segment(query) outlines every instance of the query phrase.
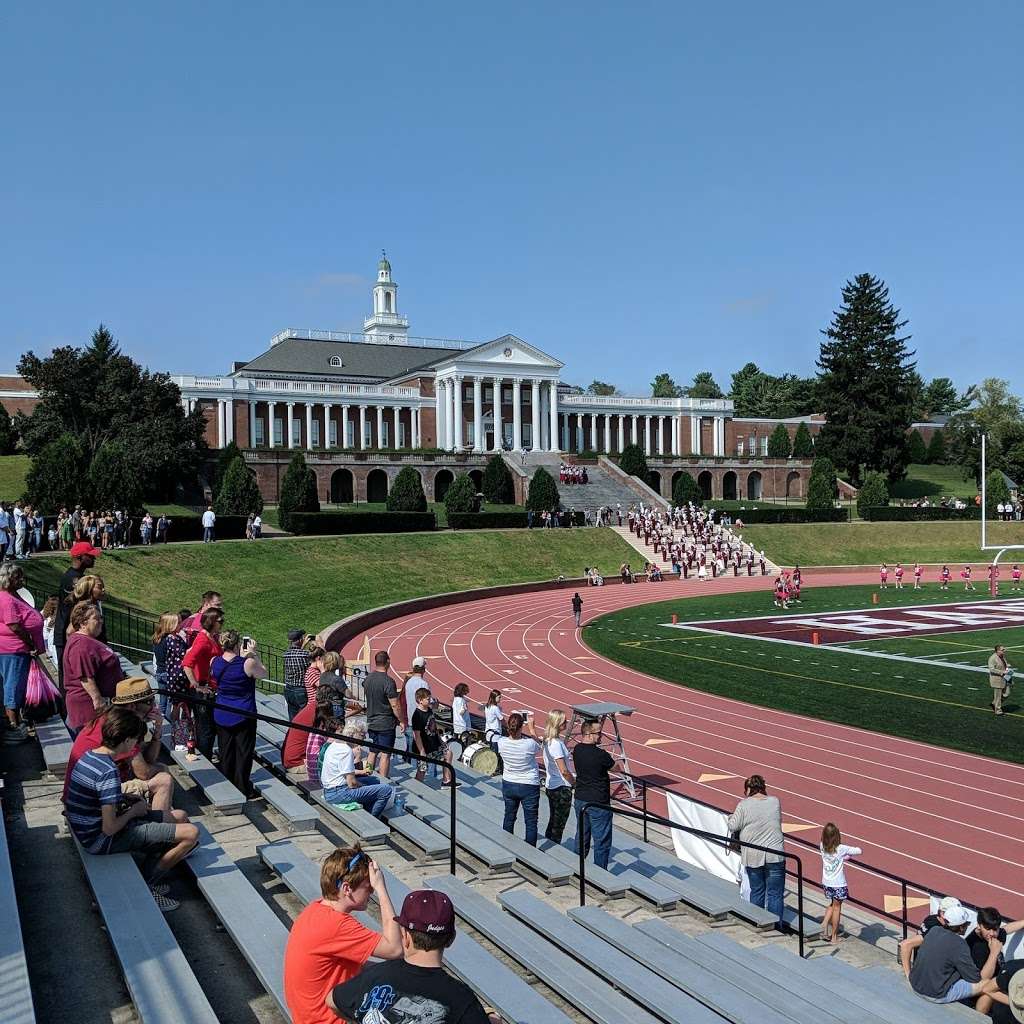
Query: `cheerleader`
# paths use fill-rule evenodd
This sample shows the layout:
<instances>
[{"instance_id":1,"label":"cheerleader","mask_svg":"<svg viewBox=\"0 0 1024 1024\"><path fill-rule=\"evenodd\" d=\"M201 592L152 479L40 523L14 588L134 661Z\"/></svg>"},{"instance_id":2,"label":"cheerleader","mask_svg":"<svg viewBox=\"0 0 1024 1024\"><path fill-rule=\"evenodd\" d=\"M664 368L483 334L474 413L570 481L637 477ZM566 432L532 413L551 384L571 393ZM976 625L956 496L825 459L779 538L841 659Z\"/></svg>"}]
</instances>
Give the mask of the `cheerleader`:
<instances>
[{"instance_id":1,"label":"cheerleader","mask_svg":"<svg viewBox=\"0 0 1024 1024\"><path fill-rule=\"evenodd\" d=\"M783 583L781 575L776 578L774 585L774 606L778 608L783 607Z\"/></svg>"},{"instance_id":2,"label":"cheerleader","mask_svg":"<svg viewBox=\"0 0 1024 1024\"><path fill-rule=\"evenodd\" d=\"M961 577L964 581L964 591L975 591L976 589L972 581L972 567L966 564L964 568L961 572Z\"/></svg>"},{"instance_id":3,"label":"cheerleader","mask_svg":"<svg viewBox=\"0 0 1024 1024\"><path fill-rule=\"evenodd\" d=\"M899 590L903 590L903 580L904 570L901 563L897 563L894 570L895 580L895 589Z\"/></svg>"},{"instance_id":4,"label":"cheerleader","mask_svg":"<svg viewBox=\"0 0 1024 1024\"><path fill-rule=\"evenodd\" d=\"M889 573L888 567L886 563L882 563L879 570L880 578L880 589L884 590L887 589L888 571Z\"/></svg>"},{"instance_id":5,"label":"cheerleader","mask_svg":"<svg viewBox=\"0 0 1024 1024\"><path fill-rule=\"evenodd\" d=\"M922 589L922 568L919 563L915 563L913 572L914 578L914 591Z\"/></svg>"},{"instance_id":6,"label":"cheerleader","mask_svg":"<svg viewBox=\"0 0 1024 1024\"><path fill-rule=\"evenodd\" d=\"M951 580L951 572L947 565L943 565L940 576L940 590L947 591Z\"/></svg>"},{"instance_id":7,"label":"cheerleader","mask_svg":"<svg viewBox=\"0 0 1024 1024\"><path fill-rule=\"evenodd\" d=\"M1019 564L1014 564L1011 573L1011 577L1013 582L1012 591L1020 591L1021 570Z\"/></svg>"}]
</instances>

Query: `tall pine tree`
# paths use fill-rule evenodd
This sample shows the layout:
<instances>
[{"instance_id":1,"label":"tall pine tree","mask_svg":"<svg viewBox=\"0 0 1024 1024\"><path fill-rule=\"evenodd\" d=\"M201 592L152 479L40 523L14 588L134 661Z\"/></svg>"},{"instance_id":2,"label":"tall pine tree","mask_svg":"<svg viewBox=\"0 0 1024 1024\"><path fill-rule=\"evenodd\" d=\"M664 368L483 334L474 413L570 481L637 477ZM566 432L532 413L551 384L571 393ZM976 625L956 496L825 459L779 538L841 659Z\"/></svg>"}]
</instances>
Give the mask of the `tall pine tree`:
<instances>
[{"instance_id":1,"label":"tall pine tree","mask_svg":"<svg viewBox=\"0 0 1024 1024\"><path fill-rule=\"evenodd\" d=\"M890 301L886 284L871 274L861 274L843 286L842 305L825 331L818 361L820 409L828 419L821 432L821 444L839 468L858 484L867 470L881 471L893 482L903 477L908 463L907 432L913 420L916 368L906 344L910 336L900 335L907 323Z\"/></svg>"}]
</instances>

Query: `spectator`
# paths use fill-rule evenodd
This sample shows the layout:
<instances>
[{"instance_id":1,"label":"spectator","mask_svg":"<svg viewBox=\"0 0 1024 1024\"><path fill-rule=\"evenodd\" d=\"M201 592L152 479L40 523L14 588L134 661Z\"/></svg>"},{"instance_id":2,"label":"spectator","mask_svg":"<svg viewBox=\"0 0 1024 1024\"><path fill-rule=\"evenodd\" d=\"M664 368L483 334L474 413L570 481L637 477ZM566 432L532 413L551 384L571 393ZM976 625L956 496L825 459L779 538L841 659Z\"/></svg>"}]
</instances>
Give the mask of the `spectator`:
<instances>
[{"instance_id":1,"label":"spectator","mask_svg":"<svg viewBox=\"0 0 1024 1024\"><path fill-rule=\"evenodd\" d=\"M250 780L256 743L257 721L236 712L256 713L255 680L267 678L269 673L255 652L255 645L251 638L246 638L244 644L236 630L226 630L220 637L222 654L212 660L210 669L211 677L216 684L217 704L213 716L216 727L221 773L248 799L256 799L261 795L253 788Z\"/></svg>"},{"instance_id":2,"label":"spectator","mask_svg":"<svg viewBox=\"0 0 1024 1024\"><path fill-rule=\"evenodd\" d=\"M483 709L485 718L485 739L494 751L498 751L498 741L503 733L504 714L500 706L502 695L501 690L493 689L489 693L487 701Z\"/></svg>"},{"instance_id":3,"label":"spectator","mask_svg":"<svg viewBox=\"0 0 1024 1024\"><path fill-rule=\"evenodd\" d=\"M156 530L156 538L158 543L167 543L169 539L169 534L171 526L171 520L162 512L157 521Z\"/></svg>"},{"instance_id":4,"label":"spectator","mask_svg":"<svg viewBox=\"0 0 1024 1024\"><path fill-rule=\"evenodd\" d=\"M574 618L575 625L578 629L581 625L581 618L583 603L581 598L577 591L575 592L571 601L572 610Z\"/></svg>"},{"instance_id":5,"label":"spectator","mask_svg":"<svg viewBox=\"0 0 1024 1024\"><path fill-rule=\"evenodd\" d=\"M767 910L781 920L783 915L785 880L785 866L782 854L784 839L782 831L781 808L778 798L767 796L765 780L759 775L751 775L744 783L745 797L727 821L727 828L742 842L767 847L781 853L769 853L745 846L741 848L742 863L747 875L750 891L750 902Z\"/></svg>"},{"instance_id":6,"label":"spectator","mask_svg":"<svg viewBox=\"0 0 1024 1024\"><path fill-rule=\"evenodd\" d=\"M357 975L372 956L380 960L396 959L402 955L401 933L381 870L357 844L333 851L323 862L320 875L321 898L308 904L291 927L284 958L284 990L293 1024L332 1024L337 1018L325 1002L333 989ZM372 892L379 904L382 932L376 932L364 926L352 914L366 910Z\"/></svg>"},{"instance_id":7,"label":"spectator","mask_svg":"<svg viewBox=\"0 0 1024 1024\"><path fill-rule=\"evenodd\" d=\"M345 680L345 661L341 654L335 651L327 651L321 659L322 669L318 682L319 686L329 686L332 694L332 711L333 717L344 720L346 713L346 700L347 686Z\"/></svg>"},{"instance_id":8,"label":"spectator","mask_svg":"<svg viewBox=\"0 0 1024 1024\"><path fill-rule=\"evenodd\" d=\"M67 791L66 814L69 827L87 852L96 856L125 852L144 855L142 871L159 908L165 912L177 909L179 903L167 896L167 888L158 881L187 855L198 841L198 829L188 821L183 811L151 811L145 799L133 800L123 793L115 759L126 755L146 737L146 726L134 713L123 708L112 708L102 725L102 744L80 757L71 773Z\"/></svg>"},{"instance_id":9,"label":"spectator","mask_svg":"<svg viewBox=\"0 0 1024 1024\"><path fill-rule=\"evenodd\" d=\"M146 728L146 738L122 757L115 758L124 792L131 797L147 799L153 810L165 811L171 809L174 784L172 775L159 760L163 719L156 707L149 681L144 677L131 677L118 683L110 707L103 706L77 735L69 757L62 800L66 802L70 775L77 761L86 753L102 745L102 727L113 706L133 712Z\"/></svg>"},{"instance_id":10,"label":"spectator","mask_svg":"<svg viewBox=\"0 0 1024 1024\"><path fill-rule=\"evenodd\" d=\"M202 595L199 609L196 613L186 616L182 624L186 641L190 646L201 629L201 620L204 613L211 609L218 609L224 612L222 595L218 592L210 590Z\"/></svg>"},{"instance_id":11,"label":"spectator","mask_svg":"<svg viewBox=\"0 0 1024 1024\"><path fill-rule=\"evenodd\" d=\"M993 1024L1024 1024L1024 961L1018 958L1006 965L997 975L995 979L983 983L983 995L979 997L975 1008L989 1007L980 1011L990 1013Z\"/></svg>"},{"instance_id":12,"label":"spectator","mask_svg":"<svg viewBox=\"0 0 1024 1024\"><path fill-rule=\"evenodd\" d=\"M306 733L305 762L307 777L311 786L322 788L321 769L322 760L325 755L324 747L332 735L341 736L345 726L345 721L332 716L331 699L329 693L324 693L321 700L317 701L312 727L321 731Z\"/></svg>"},{"instance_id":13,"label":"spectator","mask_svg":"<svg viewBox=\"0 0 1024 1024\"><path fill-rule=\"evenodd\" d=\"M153 528L153 518L147 509L144 513L140 525L140 535L143 546L151 546L152 542Z\"/></svg>"},{"instance_id":14,"label":"spectator","mask_svg":"<svg viewBox=\"0 0 1024 1024\"><path fill-rule=\"evenodd\" d=\"M825 897L829 901L822 927L822 934L824 941L834 944L838 942L839 934L839 926L843 903L849 896L845 870L845 861L851 857L861 855L861 848L844 845L841 841L841 835L836 825L830 822L823 828L819 848L822 858L822 884Z\"/></svg>"},{"instance_id":15,"label":"spectator","mask_svg":"<svg viewBox=\"0 0 1024 1024\"><path fill-rule=\"evenodd\" d=\"M910 948L907 943L900 943L900 962L912 988L915 993L933 1002L949 1003L979 996L982 991L982 977L962 936L970 919L967 911L961 906L950 908L946 913L944 926L930 928L925 935L912 965L910 961ZM989 941L989 955L994 964L998 952L999 942L994 938Z\"/></svg>"},{"instance_id":16,"label":"spectator","mask_svg":"<svg viewBox=\"0 0 1024 1024\"><path fill-rule=\"evenodd\" d=\"M572 807L572 790L575 780L569 766L569 751L562 738L566 725L566 714L560 709L554 709L548 715L543 734L543 754L546 777L545 787L549 808L549 816L545 838L557 844L561 843L565 825Z\"/></svg>"},{"instance_id":17,"label":"spectator","mask_svg":"<svg viewBox=\"0 0 1024 1024\"><path fill-rule=\"evenodd\" d=\"M169 694L172 741L176 749L187 749L190 743L194 746L194 725L191 706L185 698L188 696L189 684L182 664L188 648L183 624L190 616L189 609L182 609L176 616L179 623L177 630L166 637L166 647L165 664Z\"/></svg>"},{"instance_id":18,"label":"spectator","mask_svg":"<svg viewBox=\"0 0 1024 1024\"><path fill-rule=\"evenodd\" d=\"M103 616L97 606L84 600L72 609L69 625L70 629L63 655L65 691L67 707L67 725L75 736L115 694L117 684L125 677L117 654L98 638L103 629Z\"/></svg>"},{"instance_id":19,"label":"spectator","mask_svg":"<svg viewBox=\"0 0 1024 1024\"><path fill-rule=\"evenodd\" d=\"M1004 972L1006 964L1003 952L1008 936L1024 928L1024 920L1018 920L1003 924L1001 915L996 907L983 907L978 910L976 925L966 939L974 964L978 968L983 981L996 978ZM991 1013L1001 1002L988 985L978 999L974 1009L981 1013ZM1004 1014L993 1013L993 1019Z\"/></svg>"},{"instance_id":20,"label":"spectator","mask_svg":"<svg viewBox=\"0 0 1024 1024\"><path fill-rule=\"evenodd\" d=\"M452 726L454 735L466 746L464 736L470 728L470 718L467 699L470 687L465 683L459 683L454 687L452 705Z\"/></svg>"},{"instance_id":21,"label":"spectator","mask_svg":"<svg viewBox=\"0 0 1024 1024\"><path fill-rule=\"evenodd\" d=\"M23 570L14 563L6 562L0 565L0 680L3 686L4 705L8 727L3 738L5 743L20 743L27 739L28 731L21 721L21 713L24 706L31 659L42 653L44 644L42 615L18 595L18 590L24 585L25 579Z\"/></svg>"},{"instance_id":22,"label":"spectator","mask_svg":"<svg viewBox=\"0 0 1024 1024\"><path fill-rule=\"evenodd\" d=\"M57 599L54 595L46 600L41 613L43 620L44 649L47 656L56 668L57 664L57 657L54 642L54 631L57 608Z\"/></svg>"},{"instance_id":23,"label":"spectator","mask_svg":"<svg viewBox=\"0 0 1024 1024\"><path fill-rule=\"evenodd\" d=\"M375 670L367 675L364 684L366 708L366 725L369 741L380 746L393 748L395 743L395 733L403 713L395 680L389 673L390 659L387 652L381 651L374 656ZM380 777L387 779L390 773L390 754L382 751L372 753L371 758L379 767Z\"/></svg>"},{"instance_id":24,"label":"spectator","mask_svg":"<svg viewBox=\"0 0 1024 1024\"><path fill-rule=\"evenodd\" d=\"M96 605L103 616L103 600L106 595L104 579L97 574L90 572L81 576L74 585L67 600L70 608L82 601L89 601ZM104 627L98 638L101 642L106 643L107 639Z\"/></svg>"},{"instance_id":25,"label":"spectator","mask_svg":"<svg viewBox=\"0 0 1024 1024\"><path fill-rule=\"evenodd\" d=\"M253 518L252 531L252 539L255 540L260 539L262 531L262 520L261 516L258 512Z\"/></svg>"},{"instance_id":26,"label":"spectator","mask_svg":"<svg viewBox=\"0 0 1024 1024\"><path fill-rule=\"evenodd\" d=\"M169 638L177 634L180 628L181 621L178 613L162 613L151 638L154 669L157 687L165 692L159 695L158 702L163 716L168 718L170 707L170 697L168 691L167 655Z\"/></svg>"},{"instance_id":27,"label":"spectator","mask_svg":"<svg viewBox=\"0 0 1024 1024\"><path fill-rule=\"evenodd\" d=\"M592 835L594 844L594 864L607 870L611 849L612 827L612 812L610 808L610 771L616 761L611 754L598 745L601 737L601 727L598 721L586 721L582 728L582 739L573 749L573 760L576 776L574 807L578 817L582 815L583 808L588 804L601 805L590 807L584 820L578 822L577 833L577 853L582 841L584 857L589 852Z\"/></svg>"},{"instance_id":28,"label":"spectator","mask_svg":"<svg viewBox=\"0 0 1024 1024\"><path fill-rule=\"evenodd\" d=\"M402 691L403 703L405 711L404 723L405 727L404 731L406 750L416 749L414 745L412 718L418 706L416 695L419 688L425 688L431 693L430 686L426 679L426 662L424 657L417 655L412 661L412 672L406 679Z\"/></svg>"},{"instance_id":29,"label":"spectator","mask_svg":"<svg viewBox=\"0 0 1024 1024\"><path fill-rule=\"evenodd\" d=\"M215 539L215 531L216 515L213 510L213 506L208 506L206 510L202 515L201 519L203 530L203 543L212 543Z\"/></svg>"},{"instance_id":30,"label":"spectator","mask_svg":"<svg viewBox=\"0 0 1024 1024\"><path fill-rule=\"evenodd\" d=\"M76 582L95 565L95 559L101 554L100 550L94 547L88 542L76 541L71 544L69 552L71 564L61 578L57 593L58 602L54 627L54 645L57 657L58 679L62 694L65 689L63 652L66 646L71 608L67 601Z\"/></svg>"},{"instance_id":31,"label":"spectator","mask_svg":"<svg viewBox=\"0 0 1024 1024\"><path fill-rule=\"evenodd\" d=\"M450 765L451 761L451 754L446 745L442 743L432 705L431 691L423 685L416 692L416 705L412 717L411 729L416 751L425 756L440 757ZM422 781L426 771L426 762L418 762L416 772L417 781ZM444 768L443 784L448 785L451 781L451 772L449 768Z\"/></svg>"},{"instance_id":32,"label":"spectator","mask_svg":"<svg viewBox=\"0 0 1024 1024\"><path fill-rule=\"evenodd\" d=\"M502 762L502 793L504 804L503 829L512 835L520 806L523 810L526 843L534 847L537 842L537 827L539 808L540 776L536 758L540 751L540 746L537 742L533 725L519 712L513 712L508 716L507 725L508 735L498 739L498 749Z\"/></svg>"},{"instance_id":33,"label":"spectator","mask_svg":"<svg viewBox=\"0 0 1024 1024\"><path fill-rule=\"evenodd\" d=\"M431 890L409 892L396 922L400 925L403 959L370 965L356 976L335 988L328 997L327 1004L341 1018L348 1021L375 1021L379 1024L396 1024L414 1020L408 1009L415 1008L417 1020L455 1024L499 1024L498 1017L488 1015L468 986L447 974L442 965L443 951L453 943L456 934L454 908L446 894Z\"/></svg>"},{"instance_id":34,"label":"spectator","mask_svg":"<svg viewBox=\"0 0 1024 1024\"><path fill-rule=\"evenodd\" d=\"M379 818L390 801L394 791L391 785L377 783L368 769L356 769L355 756L367 734L363 726L352 722L346 724L341 739L332 740L325 745L320 768L324 797L328 802L339 805L357 803Z\"/></svg>"},{"instance_id":35,"label":"spectator","mask_svg":"<svg viewBox=\"0 0 1024 1024\"><path fill-rule=\"evenodd\" d=\"M190 687L191 696L202 699L192 704L192 713L195 731L195 742L200 754L212 760L215 737L213 712L207 701L215 697L215 684L211 676L211 661L223 653L219 638L224 622L224 614L221 608L212 607L203 613L200 621L201 629L192 642L182 661L182 668Z\"/></svg>"},{"instance_id":36,"label":"spectator","mask_svg":"<svg viewBox=\"0 0 1024 1024\"><path fill-rule=\"evenodd\" d=\"M307 704L315 702L316 692L323 669L323 657L325 653L324 649L317 645L312 645L308 651L310 662L304 674L303 681L307 696Z\"/></svg>"},{"instance_id":37,"label":"spectator","mask_svg":"<svg viewBox=\"0 0 1024 1024\"><path fill-rule=\"evenodd\" d=\"M1009 694L1009 681L1013 677L1006 658L1005 646L1001 644L996 644L993 653L988 660L988 673L993 700L990 704L996 715L1003 715L1002 704L1003 699Z\"/></svg>"},{"instance_id":38,"label":"spectator","mask_svg":"<svg viewBox=\"0 0 1024 1024\"><path fill-rule=\"evenodd\" d=\"M328 694L317 690L317 701L308 703L291 719L292 725L287 731L282 748L282 763L288 774L300 777L306 773L306 754L312 734L296 726L313 727L318 720L322 721L331 716L331 706Z\"/></svg>"},{"instance_id":39,"label":"spectator","mask_svg":"<svg viewBox=\"0 0 1024 1024\"><path fill-rule=\"evenodd\" d=\"M305 684L305 675L311 661L309 653L305 648L306 634L304 630L294 629L288 633L289 646L283 654L284 670L284 692L290 720L294 718L301 709L307 705L309 699Z\"/></svg>"}]
</instances>

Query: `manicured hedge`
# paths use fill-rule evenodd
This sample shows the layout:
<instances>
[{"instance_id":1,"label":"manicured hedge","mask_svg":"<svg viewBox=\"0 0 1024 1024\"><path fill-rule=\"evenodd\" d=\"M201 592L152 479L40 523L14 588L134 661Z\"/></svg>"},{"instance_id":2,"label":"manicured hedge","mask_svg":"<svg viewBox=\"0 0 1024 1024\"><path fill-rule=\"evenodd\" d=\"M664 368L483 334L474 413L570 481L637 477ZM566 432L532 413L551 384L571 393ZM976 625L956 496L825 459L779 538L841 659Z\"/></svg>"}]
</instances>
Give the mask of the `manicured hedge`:
<instances>
[{"instance_id":1,"label":"manicured hedge","mask_svg":"<svg viewBox=\"0 0 1024 1024\"><path fill-rule=\"evenodd\" d=\"M743 510L729 509L724 511L735 519L740 518L744 524L778 524L840 522L846 522L849 518L849 511L844 508L818 509L809 509L802 507L764 507Z\"/></svg>"},{"instance_id":2,"label":"manicured hedge","mask_svg":"<svg viewBox=\"0 0 1024 1024\"><path fill-rule=\"evenodd\" d=\"M980 508L972 505L962 509L957 509L938 507L880 506L862 509L862 518L872 521L927 521L950 520L980 520Z\"/></svg>"},{"instance_id":3,"label":"manicured hedge","mask_svg":"<svg viewBox=\"0 0 1024 1024\"><path fill-rule=\"evenodd\" d=\"M448 524L452 529L515 528L527 528L527 515L525 511L505 512L453 513L448 513Z\"/></svg>"},{"instance_id":4,"label":"manicured hedge","mask_svg":"<svg viewBox=\"0 0 1024 1024\"><path fill-rule=\"evenodd\" d=\"M328 511L312 513L293 513L291 517L292 533L303 535L390 533L436 530L436 518L434 512L338 512Z\"/></svg>"}]
</instances>

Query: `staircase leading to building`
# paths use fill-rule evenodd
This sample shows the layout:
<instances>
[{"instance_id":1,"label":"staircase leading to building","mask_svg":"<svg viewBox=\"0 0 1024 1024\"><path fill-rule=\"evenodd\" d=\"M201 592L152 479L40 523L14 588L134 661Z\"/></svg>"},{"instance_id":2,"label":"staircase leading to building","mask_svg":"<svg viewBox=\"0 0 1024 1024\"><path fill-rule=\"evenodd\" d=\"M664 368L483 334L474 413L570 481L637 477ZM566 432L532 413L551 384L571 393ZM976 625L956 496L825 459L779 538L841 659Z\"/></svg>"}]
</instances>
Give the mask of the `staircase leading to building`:
<instances>
[{"instance_id":1,"label":"staircase leading to building","mask_svg":"<svg viewBox=\"0 0 1024 1024\"><path fill-rule=\"evenodd\" d=\"M603 507L609 507L614 511L620 505L624 517L630 504L637 504L641 500L638 494L624 483L606 472L599 466L587 465L588 484L559 484L559 493L563 507L579 511L594 510ZM564 460L556 453L530 452L522 456L514 454L504 456L508 461L532 478L537 468L543 467L558 484L559 469Z\"/></svg>"}]
</instances>

